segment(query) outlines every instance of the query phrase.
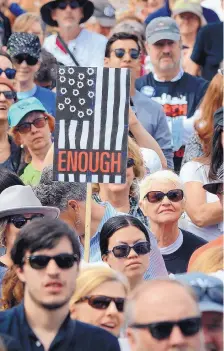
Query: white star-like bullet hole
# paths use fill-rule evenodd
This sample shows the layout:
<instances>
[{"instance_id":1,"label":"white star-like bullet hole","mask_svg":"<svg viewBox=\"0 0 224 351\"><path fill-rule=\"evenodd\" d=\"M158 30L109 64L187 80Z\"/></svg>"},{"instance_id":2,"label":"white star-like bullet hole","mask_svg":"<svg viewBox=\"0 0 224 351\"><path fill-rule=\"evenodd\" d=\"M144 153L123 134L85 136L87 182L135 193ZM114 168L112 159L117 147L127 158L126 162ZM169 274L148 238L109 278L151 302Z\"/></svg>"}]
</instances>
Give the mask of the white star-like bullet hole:
<instances>
[{"instance_id":1,"label":"white star-like bullet hole","mask_svg":"<svg viewBox=\"0 0 224 351\"><path fill-rule=\"evenodd\" d=\"M60 68L59 70L59 74L65 74L65 69L64 68Z\"/></svg>"},{"instance_id":2,"label":"white star-like bullet hole","mask_svg":"<svg viewBox=\"0 0 224 351\"><path fill-rule=\"evenodd\" d=\"M75 80L71 78L70 78L68 82L70 86L71 85L74 85L75 84Z\"/></svg>"},{"instance_id":3,"label":"white star-like bullet hole","mask_svg":"<svg viewBox=\"0 0 224 351\"><path fill-rule=\"evenodd\" d=\"M87 109L87 115L90 116L93 114L93 110L91 109Z\"/></svg>"},{"instance_id":4,"label":"white star-like bullet hole","mask_svg":"<svg viewBox=\"0 0 224 351\"><path fill-rule=\"evenodd\" d=\"M73 89L73 94L74 96L78 96L79 94L79 90L75 89Z\"/></svg>"},{"instance_id":5,"label":"white star-like bullet hole","mask_svg":"<svg viewBox=\"0 0 224 351\"><path fill-rule=\"evenodd\" d=\"M61 83L64 83L66 80L65 76L60 76L59 80L60 80Z\"/></svg>"},{"instance_id":6,"label":"white star-like bullet hole","mask_svg":"<svg viewBox=\"0 0 224 351\"><path fill-rule=\"evenodd\" d=\"M69 75L70 74L74 74L75 71L73 67L72 69L71 66L68 70Z\"/></svg>"},{"instance_id":7,"label":"white star-like bullet hole","mask_svg":"<svg viewBox=\"0 0 224 351\"><path fill-rule=\"evenodd\" d=\"M89 79L87 81L88 86L93 86L94 82L93 80Z\"/></svg>"},{"instance_id":8,"label":"white star-like bullet hole","mask_svg":"<svg viewBox=\"0 0 224 351\"><path fill-rule=\"evenodd\" d=\"M59 110L61 110L61 111L65 108L64 104L60 103L58 105Z\"/></svg>"},{"instance_id":9,"label":"white star-like bullet hole","mask_svg":"<svg viewBox=\"0 0 224 351\"><path fill-rule=\"evenodd\" d=\"M67 89L65 88L61 88L61 94L65 95L67 93Z\"/></svg>"},{"instance_id":10,"label":"white star-like bullet hole","mask_svg":"<svg viewBox=\"0 0 224 351\"><path fill-rule=\"evenodd\" d=\"M82 73L79 73L78 77L81 81L82 80L85 78L85 75Z\"/></svg>"},{"instance_id":11,"label":"white star-like bullet hole","mask_svg":"<svg viewBox=\"0 0 224 351\"><path fill-rule=\"evenodd\" d=\"M65 98L65 104L70 104L71 103L71 99L69 98Z\"/></svg>"},{"instance_id":12,"label":"white star-like bullet hole","mask_svg":"<svg viewBox=\"0 0 224 351\"><path fill-rule=\"evenodd\" d=\"M79 89L83 88L84 84L83 82L79 81L77 84L77 86Z\"/></svg>"},{"instance_id":13,"label":"white star-like bullet hole","mask_svg":"<svg viewBox=\"0 0 224 351\"><path fill-rule=\"evenodd\" d=\"M94 73L94 69L93 68L89 68L88 67L87 72L89 75L93 75Z\"/></svg>"},{"instance_id":14,"label":"white star-like bullet hole","mask_svg":"<svg viewBox=\"0 0 224 351\"><path fill-rule=\"evenodd\" d=\"M78 111L78 116L79 118L83 118L84 116L84 112L82 111Z\"/></svg>"},{"instance_id":15,"label":"white star-like bullet hole","mask_svg":"<svg viewBox=\"0 0 224 351\"><path fill-rule=\"evenodd\" d=\"M88 93L88 97L91 98L93 98L95 95L93 91L89 91Z\"/></svg>"},{"instance_id":16,"label":"white star-like bullet hole","mask_svg":"<svg viewBox=\"0 0 224 351\"><path fill-rule=\"evenodd\" d=\"M70 107L70 112L75 112L76 111L76 107L73 105L71 106Z\"/></svg>"},{"instance_id":17,"label":"white star-like bullet hole","mask_svg":"<svg viewBox=\"0 0 224 351\"><path fill-rule=\"evenodd\" d=\"M84 98L80 98L79 100L79 104L82 105L84 105L86 101L85 100Z\"/></svg>"}]
</instances>

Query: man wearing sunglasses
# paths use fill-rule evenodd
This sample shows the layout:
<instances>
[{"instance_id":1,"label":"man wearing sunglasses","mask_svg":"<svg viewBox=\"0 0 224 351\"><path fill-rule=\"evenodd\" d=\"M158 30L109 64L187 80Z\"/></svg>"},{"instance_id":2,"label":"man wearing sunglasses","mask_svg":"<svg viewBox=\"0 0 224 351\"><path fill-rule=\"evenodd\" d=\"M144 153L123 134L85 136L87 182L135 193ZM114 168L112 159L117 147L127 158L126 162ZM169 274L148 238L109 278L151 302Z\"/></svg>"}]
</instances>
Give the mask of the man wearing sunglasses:
<instances>
[{"instance_id":1,"label":"man wearing sunglasses","mask_svg":"<svg viewBox=\"0 0 224 351\"><path fill-rule=\"evenodd\" d=\"M202 314L202 326L204 334L206 349L206 351L223 351L223 282L221 279L201 273L195 273L189 273L181 275L176 275L175 279L190 286L194 291L197 296L199 303L199 307Z\"/></svg>"},{"instance_id":2,"label":"man wearing sunglasses","mask_svg":"<svg viewBox=\"0 0 224 351\"><path fill-rule=\"evenodd\" d=\"M101 66L103 62L105 47L107 41L105 37L99 34L86 30L80 25L86 22L93 14L94 10L94 6L92 2L88 0L54 0L46 3L41 9L41 15L43 20L46 24L54 27L58 27L58 35L53 34L45 39L44 48L52 54L57 60L57 61L65 66L93 66L91 67Z\"/></svg>"},{"instance_id":3,"label":"man wearing sunglasses","mask_svg":"<svg viewBox=\"0 0 224 351\"><path fill-rule=\"evenodd\" d=\"M44 106L47 112L55 117L56 111L56 94L48 89L46 89L40 86L35 84L35 76L40 67L40 59L41 47L39 39L36 35L28 33L18 33L16 32L11 35L7 45L7 50L9 54L12 59L14 66L16 70L16 74L15 78L16 84L17 96L18 100L21 100L33 97L37 98Z\"/></svg>"},{"instance_id":4,"label":"man wearing sunglasses","mask_svg":"<svg viewBox=\"0 0 224 351\"><path fill-rule=\"evenodd\" d=\"M21 347L24 351L46 350L59 351L97 351L101 350L110 351L120 351L117 339L112 335L106 331L77 321L72 321L69 314L69 302L75 290L76 280L79 271L80 255L79 244L75 232L63 222L57 219L52 220L48 219L41 219L32 222L22 228L12 250L11 255L18 277L24 284L24 302L17 306L4 312L0 312L0 332L8 334L16 339Z\"/></svg>"},{"instance_id":5,"label":"man wearing sunglasses","mask_svg":"<svg viewBox=\"0 0 224 351\"><path fill-rule=\"evenodd\" d=\"M132 34L120 32L115 34L109 39L106 47L104 63L105 67L122 68L129 68L131 71L131 87L130 91L131 99L131 105L133 110L136 114L138 120L147 132L157 141L163 152L167 162L168 168L173 168L173 154L171 142L171 136L165 116L164 112L159 104L151 100L135 89L135 83L141 64L140 55L141 57L141 50L137 36Z\"/></svg>"},{"instance_id":6,"label":"man wearing sunglasses","mask_svg":"<svg viewBox=\"0 0 224 351\"><path fill-rule=\"evenodd\" d=\"M203 337L201 329L201 318L196 299L192 291L178 282L169 280L153 280L139 285L131 295L126 308L126 322L128 326L127 334L132 351L205 351L204 346Z\"/></svg>"}]
</instances>

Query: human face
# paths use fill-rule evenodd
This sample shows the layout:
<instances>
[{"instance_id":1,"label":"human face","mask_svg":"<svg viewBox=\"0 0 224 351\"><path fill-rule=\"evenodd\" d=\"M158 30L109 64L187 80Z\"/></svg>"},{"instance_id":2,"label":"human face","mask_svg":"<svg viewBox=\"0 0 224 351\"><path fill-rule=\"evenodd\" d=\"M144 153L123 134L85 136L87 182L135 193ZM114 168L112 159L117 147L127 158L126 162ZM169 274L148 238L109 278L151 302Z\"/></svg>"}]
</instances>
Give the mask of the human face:
<instances>
[{"instance_id":1,"label":"human face","mask_svg":"<svg viewBox=\"0 0 224 351\"><path fill-rule=\"evenodd\" d=\"M178 26L180 29L180 34L182 35L186 35L192 33L196 34L194 35L196 36L198 29L199 31L200 25L200 18L196 15L193 13L189 12L185 12L180 14L179 14L174 17L176 22L177 22Z\"/></svg>"},{"instance_id":2,"label":"human face","mask_svg":"<svg viewBox=\"0 0 224 351\"><path fill-rule=\"evenodd\" d=\"M180 66L181 51L180 46L180 42L176 41L166 40L160 40L154 44L150 45L147 46L149 55L156 72L161 73L172 73L172 72L176 73L177 68L181 67Z\"/></svg>"},{"instance_id":3,"label":"human face","mask_svg":"<svg viewBox=\"0 0 224 351\"><path fill-rule=\"evenodd\" d=\"M108 263L110 267L117 271L121 272L129 279L130 283L142 279L144 274L149 266L149 257L150 253L143 255L138 255L132 248L128 256L129 257L120 258L116 258L112 252L109 253L103 257L103 260ZM145 234L137 228L133 226L129 226L118 230L110 237L108 245L108 250L112 250L116 246L126 244L130 246L140 242L145 242L146 240Z\"/></svg>"},{"instance_id":4,"label":"human face","mask_svg":"<svg viewBox=\"0 0 224 351\"><path fill-rule=\"evenodd\" d=\"M130 50L132 49L139 50L136 42L132 40L126 39L128 40L118 40L114 42L111 46L110 51L110 56L109 58L105 58L105 65L106 67L119 68L128 68L132 70L132 72L137 72L140 68L140 58L135 59L131 58L130 54ZM123 57L119 58L116 56L115 51L117 49L123 49L125 50L125 54Z\"/></svg>"},{"instance_id":5,"label":"human face","mask_svg":"<svg viewBox=\"0 0 224 351\"><path fill-rule=\"evenodd\" d=\"M16 73L16 81L23 83L34 82L35 73L39 70L40 65L39 61L37 64L33 65L28 65L26 61L25 60L20 64L14 60L14 65L17 72Z\"/></svg>"},{"instance_id":6,"label":"human face","mask_svg":"<svg viewBox=\"0 0 224 351\"><path fill-rule=\"evenodd\" d=\"M7 116L9 107L14 103L14 99L7 99L4 95L3 93L0 93L0 121L7 121ZM3 84L0 84L0 92L2 92L7 91L11 92L11 89L7 86Z\"/></svg>"},{"instance_id":7,"label":"human face","mask_svg":"<svg viewBox=\"0 0 224 351\"><path fill-rule=\"evenodd\" d=\"M43 44L44 38L43 28L42 30L41 24L37 21L35 21L30 27L28 31L27 32L27 33L34 34L38 36L42 47Z\"/></svg>"},{"instance_id":8,"label":"human face","mask_svg":"<svg viewBox=\"0 0 224 351\"><path fill-rule=\"evenodd\" d=\"M22 134L19 132L21 143L25 145L32 151L37 151L43 149L45 149L51 142L51 135L49 125L47 121L44 127L40 128L35 127L32 123L31 127L31 129L28 133ZM22 125L23 123L30 122L30 123L34 122L37 118L42 118L44 117L43 113L39 112L32 112L20 122L19 125Z\"/></svg>"},{"instance_id":9,"label":"human face","mask_svg":"<svg viewBox=\"0 0 224 351\"><path fill-rule=\"evenodd\" d=\"M88 301L84 301L76 304L72 308L71 316L73 319L77 319L83 322L91 324L102 328L108 331L117 337L119 336L121 327L124 319L124 313L118 311L114 302L112 301L109 306L105 309L98 309L91 307L88 303ZM87 296L92 296L101 295L116 298L126 298L126 294L123 286L120 282L112 281L108 281L103 283L99 286L91 291Z\"/></svg>"},{"instance_id":10,"label":"human face","mask_svg":"<svg viewBox=\"0 0 224 351\"><path fill-rule=\"evenodd\" d=\"M80 22L83 17L83 9L80 7L72 9L71 7L67 5L65 9L63 9L57 8L52 11L52 19L56 21L57 21L59 28L62 28L66 30L73 29L77 27L79 27ZM74 1L72 0L68 1L66 1L67 3ZM65 1L61 1L61 2L65 2Z\"/></svg>"},{"instance_id":11,"label":"human face","mask_svg":"<svg viewBox=\"0 0 224 351\"><path fill-rule=\"evenodd\" d=\"M147 198L143 199L142 205L145 215L149 217L151 223L155 223L159 225L164 224L169 224L177 222L180 217L184 207L184 201L174 202L170 201L166 195L161 202L153 203L148 202ZM151 186L147 191L161 191L165 193L172 190L181 188L173 182L169 180L153 180Z\"/></svg>"},{"instance_id":12,"label":"human face","mask_svg":"<svg viewBox=\"0 0 224 351\"><path fill-rule=\"evenodd\" d=\"M18 278L25 284L25 306L27 301L31 301L35 304L47 310L54 310L65 306L69 301L75 289L75 284L78 271L78 266L76 262L71 268L65 269L60 268L52 258L44 269L36 269L32 268L26 259L23 267L17 269ZM53 249L42 249L32 253L28 251L25 253L25 257L31 255L42 255L55 256L64 253L73 254L72 246L71 243L67 237L63 237Z\"/></svg>"},{"instance_id":13,"label":"human face","mask_svg":"<svg viewBox=\"0 0 224 351\"><path fill-rule=\"evenodd\" d=\"M169 321L177 321L188 318L197 317L199 316L198 308L196 303L190 295L185 291L184 287L174 286L167 282L150 288L150 290L142 292L141 295L133 307L133 323L141 324L145 324ZM204 351L202 340L202 336L200 332L192 336L184 336L178 326L174 326L170 335L167 339L159 340L153 337L148 329L142 329L128 328L127 334L132 351Z\"/></svg>"},{"instance_id":14,"label":"human face","mask_svg":"<svg viewBox=\"0 0 224 351\"><path fill-rule=\"evenodd\" d=\"M223 349L223 313L217 312L203 312L202 317L202 324L205 341L207 351L222 351Z\"/></svg>"}]
</instances>

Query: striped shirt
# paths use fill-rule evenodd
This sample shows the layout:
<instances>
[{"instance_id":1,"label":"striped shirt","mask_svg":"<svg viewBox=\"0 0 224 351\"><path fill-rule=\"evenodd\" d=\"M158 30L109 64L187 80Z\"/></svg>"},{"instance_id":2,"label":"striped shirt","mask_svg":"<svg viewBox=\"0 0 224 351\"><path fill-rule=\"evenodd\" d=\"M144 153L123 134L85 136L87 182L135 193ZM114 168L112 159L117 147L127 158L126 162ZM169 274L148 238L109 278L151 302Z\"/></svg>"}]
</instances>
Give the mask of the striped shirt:
<instances>
[{"instance_id":1,"label":"striped shirt","mask_svg":"<svg viewBox=\"0 0 224 351\"><path fill-rule=\"evenodd\" d=\"M150 260L148 269L144 275L144 279L147 280L154 278L168 276L167 272L163 258L159 250L156 239L153 234L149 230L149 234L151 245ZM101 257L100 246L100 232L104 224L109 218L120 215L123 215L123 213L119 213L107 202L100 204L105 207L105 212L103 217L98 227L97 232L93 236L90 241L90 262L95 262L102 261ZM80 243L81 256L84 257L84 246Z\"/></svg>"}]
</instances>

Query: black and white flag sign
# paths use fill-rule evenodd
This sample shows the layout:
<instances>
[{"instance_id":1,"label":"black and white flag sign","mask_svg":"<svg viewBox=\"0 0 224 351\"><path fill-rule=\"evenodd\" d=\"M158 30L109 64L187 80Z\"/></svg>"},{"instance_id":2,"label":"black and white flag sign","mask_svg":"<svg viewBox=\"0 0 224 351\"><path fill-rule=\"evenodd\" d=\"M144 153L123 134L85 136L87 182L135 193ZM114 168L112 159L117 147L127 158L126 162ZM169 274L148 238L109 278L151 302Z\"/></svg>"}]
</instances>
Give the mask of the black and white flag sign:
<instances>
[{"instance_id":1,"label":"black and white flag sign","mask_svg":"<svg viewBox=\"0 0 224 351\"><path fill-rule=\"evenodd\" d=\"M129 106L130 72L126 69L100 68L68 67L58 67L57 90L57 106L55 136L54 165L54 180L74 182L107 183L124 183L126 179L127 147Z\"/></svg>"}]
</instances>

